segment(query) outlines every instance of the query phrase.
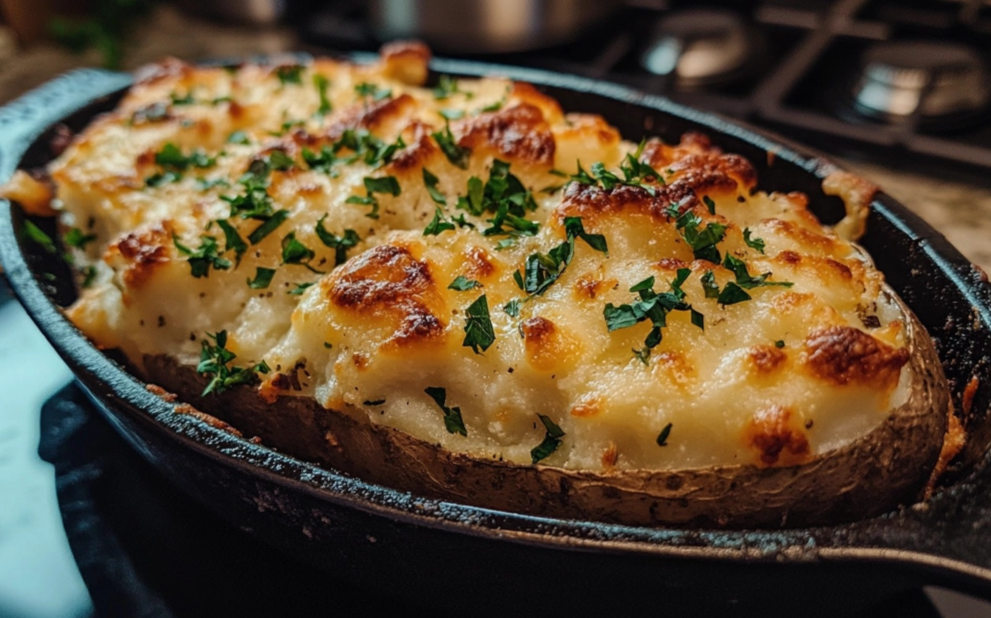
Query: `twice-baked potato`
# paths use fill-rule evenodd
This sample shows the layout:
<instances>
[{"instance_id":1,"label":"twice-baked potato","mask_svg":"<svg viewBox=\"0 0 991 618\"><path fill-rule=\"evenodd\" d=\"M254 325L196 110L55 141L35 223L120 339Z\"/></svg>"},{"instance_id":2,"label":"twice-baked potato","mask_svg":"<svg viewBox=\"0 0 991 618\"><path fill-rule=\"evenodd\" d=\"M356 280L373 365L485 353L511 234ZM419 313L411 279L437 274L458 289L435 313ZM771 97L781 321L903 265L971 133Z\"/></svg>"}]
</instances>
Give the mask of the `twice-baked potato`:
<instances>
[{"instance_id":1,"label":"twice-baked potato","mask_svg":"<svg viewBox=\"0 0 991 618\"><path fill-rule=\"evenodd\" d=\"M120 349L148 381L276 448L391 487L497 509L636 524L767 526L827 523L879 513L918 497L938 462L950 416L947 384L928 335L856 244L874 188L846 174L831 176L823 188L844 198L849 215L833 230L818 223L801 194L757 192L753 166L693 133L670 145L655 138L630 144L600 116L563 113L556 101L527 85L501 79L443 80L433 89L424 88L429 52L419 45L387 46L375 65L331 61L222 69L165 61L141 78L115 110L90 125L47 169L55 192L23 173L7 185L6 194L58 212L80 272L81 296L67 314L99 347Z\"/></svg>"}]
</instances>

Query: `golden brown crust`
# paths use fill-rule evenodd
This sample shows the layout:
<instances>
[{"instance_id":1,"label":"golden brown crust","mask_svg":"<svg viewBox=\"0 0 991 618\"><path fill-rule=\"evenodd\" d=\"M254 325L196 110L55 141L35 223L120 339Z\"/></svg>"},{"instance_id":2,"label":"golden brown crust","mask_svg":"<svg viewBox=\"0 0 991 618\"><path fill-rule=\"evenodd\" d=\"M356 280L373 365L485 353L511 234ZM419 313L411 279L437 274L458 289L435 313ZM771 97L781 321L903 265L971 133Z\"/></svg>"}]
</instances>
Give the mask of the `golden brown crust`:
<instances>
[{"instance_id":1,"label":"golden brown crust","mask_svg":"<svg viewBox=\"0 0 991 618\"><path fill-rule=\"evenodd\" d=\"M849 326L833 326L813 333L804 341L804 365L816 376L830 383L839 385L854 384L870 384L887 389L893 388L898 381L901 368L909 361L910 351L904 348L896 349L860 330Z\"/></svg>"},{"instance_id":2,"label":"golden brown crust","mask_svg":"<svg viewBox=\"0 0 991 618\"><path fill-rule=\"evenodd\" d=\"M774 406L758 411L750 420L745 429L747 443L759 453L760 460L765 466L784 465L793 465L807 462L810 458L810 448L808 440L802 427L794 421L796 417L791 410L780 406Z\"/></svg>"},{"instance_id":3,"label":"golden brown crust","mask_svg":"<svg viewBox=\"0 0 991 618\"><path fill-rule=\"evenodd\" d=\"M553 165L555 149L555 139L540 109L533 105L524 103L502 110L480 114L475 117L465 119L452 124L452 131L459 136L458 144L464 148L488 150L501 157L535 166L549 167Z\"/></svg>"},{"instance_id":4,"label":"golden brown crust","mask_svg":"<svg viewBox=\"0 0 991 618\"><path fill-rule=\"evenodd\" d=\"M355 257L321 283L330 301L339 307L364 316L386 316L393 322L394 332L388 343L399 346L415 342L441 338L444 333L444 324L429 308L440 303L428 263L414 258L408 249L392 245L381 245Z\"/></svg>"}]
</instances>

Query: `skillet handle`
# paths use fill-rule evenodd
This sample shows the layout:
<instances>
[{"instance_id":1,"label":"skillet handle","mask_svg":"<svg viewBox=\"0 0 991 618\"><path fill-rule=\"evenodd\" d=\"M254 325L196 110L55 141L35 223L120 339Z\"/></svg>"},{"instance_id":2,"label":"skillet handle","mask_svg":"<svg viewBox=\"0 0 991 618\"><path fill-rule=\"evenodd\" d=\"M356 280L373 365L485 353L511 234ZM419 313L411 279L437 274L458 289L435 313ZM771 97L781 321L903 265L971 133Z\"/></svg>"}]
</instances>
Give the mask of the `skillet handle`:
<instances>
[{"instance_id":1,"label":"skillet handle","mask_svg":"<svg viewBox=\"0 0 991 618\"><path fill-rule=\"evenodd\" d=\"M29 147L47 128L100 97L106 96L131 84L134 80L130 74L96 69L80 69L62 75L27 93L0 109L0 181L4 181L13 173L22 157Z\"/></svg>"}]
</instances>

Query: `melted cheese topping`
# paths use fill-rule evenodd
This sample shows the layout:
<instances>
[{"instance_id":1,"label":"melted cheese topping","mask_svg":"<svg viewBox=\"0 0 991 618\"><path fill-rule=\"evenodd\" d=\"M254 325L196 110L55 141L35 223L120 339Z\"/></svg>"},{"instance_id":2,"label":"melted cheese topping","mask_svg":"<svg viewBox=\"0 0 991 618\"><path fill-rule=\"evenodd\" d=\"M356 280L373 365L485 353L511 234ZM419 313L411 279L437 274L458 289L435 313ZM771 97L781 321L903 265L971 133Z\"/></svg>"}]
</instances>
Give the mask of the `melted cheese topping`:
<instances>
[{"instance_id":1,"label":"melted cheese topping","mask_svg":"<svg viewBox=\"0 0 991 618\"><path fill-rule=\"evenodd\" d=\"M97 277L68 314L100 347L121 349L137 363L148 354L167 354L195 366L206 334L226 329L240 368L265 360L272 369L258 389L275 407L280 397L313 397L326 408L359 414L455 452L526 463L546 435L542 414L561 427L560 446L542 463L576 469L683 468L728 464L785 465L806 461L867 434L905 399L907 353L899 310L882 289L883 278L857 248L814 219L802 194L755 192L755 171L745 159L713 148L701 135L686 135L678 145L650 138L640 157L664 177L650 188L567 183L554 170L574 174L598 161L617 174L624 156L636 149L599 116L563 113L558 103L530 86L497 78L462 80L442 99L423 86L429 53L418 45L386 47L379 63L363 66L321 59L301 68L247 65L231 70L164 62L130 90L116 110L98 119L49 167L63 223L97 234L76 262L97 265ZM495 160L505 161L536 201L537 233L507 248L498 244L507 237L481 235L492 215L475 216L454 207L474 176L485 182ZM690 268L683 299L704 316L704 331L692 323L688 311L672 311L646 365L634 355L651 329L650 320L609 333L603 307L636 302L631 286L653 276L655 292L666 292L682 268ZM703 292L702 277L711 272L720 290L735 279L731 269L694 256L668 209L671 205L708 223L727 226L718 250L744 261L751 274L794 285L749 288L751 300L723 306ZM294 160L291 169L271 171L266 191L274 210L287 210L286 221L236 260L215 220L227 220L246 241L262 221L232 215L229 199L245 191L240 181L253 163L277 150ZM521 303L518 318L501 307L525 295L513 280L532 253L546 253L564 241L566 217L580 217L586 232L605 236L608 255L577 238L572 262L545 292ZM399 148L384 166L360 159L320 171L303 162L304 149L314 153L360 128ZM467 308L484 293L490 310L495 342L482 353L464 345ZM155 158L171 142L186 156L198 150L216 160L186 167L178 180L149 185L145 179L165 171ZM233 263L196 278L176 242L195 251L206 235L216 240L219 255ZM437 207L424 181L424 168L437 177L447 219L463 214L469 226L424 236ZM318 222L337 237L352 229L361 239L341 266L317 234ZM370 207L347 199L366 196L365 177L397 180L401 193L377 192L380 218L369 218ZM445 128L444 109L454 142L471 153L465 170L451 163L433 134ZM447 406L459 408L467 435L449 431L441 408L424 390L429 387L444 388ZM282 262L288 233L314 253L306 265ZM258 267L276 270L267 289L249 287ZM459 274L481 285L465 292L448 288ZM763 253L745 242L744 229L766 244ZM658 435L670 425L664 447Z\"/></svg>"}]
</instances>

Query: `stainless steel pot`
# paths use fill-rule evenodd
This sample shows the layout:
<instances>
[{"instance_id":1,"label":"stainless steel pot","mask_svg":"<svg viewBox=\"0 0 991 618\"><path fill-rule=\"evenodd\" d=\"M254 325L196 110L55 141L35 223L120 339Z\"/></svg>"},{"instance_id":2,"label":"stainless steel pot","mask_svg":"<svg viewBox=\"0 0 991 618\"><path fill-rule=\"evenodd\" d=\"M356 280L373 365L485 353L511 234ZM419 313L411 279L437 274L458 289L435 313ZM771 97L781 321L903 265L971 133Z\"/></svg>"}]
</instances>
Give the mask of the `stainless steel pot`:
<instances>
[{"instance_id":1,"label":"stainless steel pot","mask_svg":"<svg viewBox=\"0 0 991 618\"><path fill-rule=\"evenodd\" d=\"M368 5L370 24L376 36L383 40L412 37L424 40L437 50L452 52L485 53L499 53L530 50L562 43L574 38L592 24L610 15L623 4L620 0L372 0Z\"/></svg>"}]
</instances>

